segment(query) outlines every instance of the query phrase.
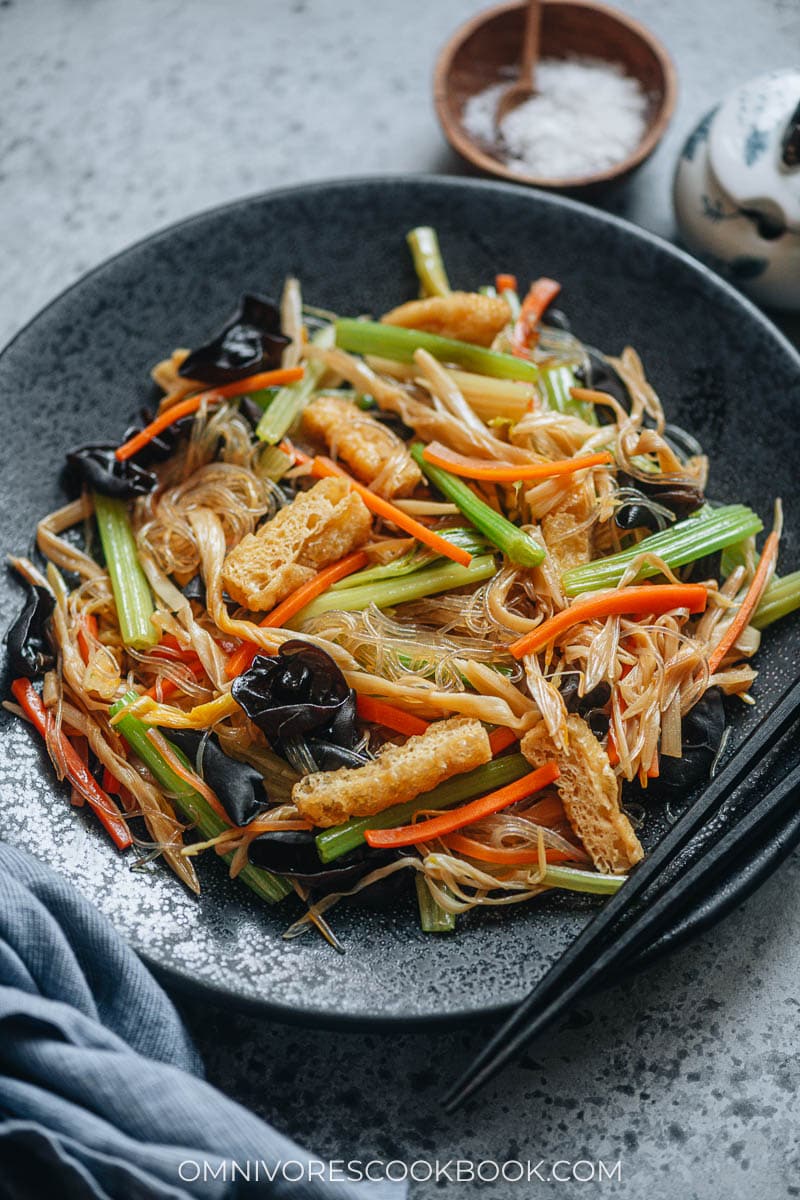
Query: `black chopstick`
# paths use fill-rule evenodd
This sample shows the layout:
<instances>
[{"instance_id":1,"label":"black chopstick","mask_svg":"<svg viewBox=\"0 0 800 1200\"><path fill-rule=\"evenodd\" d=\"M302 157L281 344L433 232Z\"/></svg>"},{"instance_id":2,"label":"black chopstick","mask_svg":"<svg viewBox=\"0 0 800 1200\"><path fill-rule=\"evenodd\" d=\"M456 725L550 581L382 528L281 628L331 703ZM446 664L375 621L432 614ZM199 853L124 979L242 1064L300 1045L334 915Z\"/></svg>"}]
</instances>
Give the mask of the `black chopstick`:
<instances>
[{"instance_id":1,"label":"black chopstick","mask_svg":"<svg viewBox=\"0 0 800 1200\"><path fill-rule=\"evenodd\" d=\"M610 899L497 1032L469 1068L442 1100L446 1109L452 1110L506 1063L520 1047L555 1018L568 1003L650 940L664 931L672 915L683 907L700 874L710 881L733 853L731 838L754 836L750 819L762 824L774 818L777 810L791 801L795 772L764 797L748 816L724 834L724 805L800 715L800 680L792 684L696 801L675 824L617 894ZM715 820L721 831L715 846L708 848L700 861L670 883L662 879L670 865L700 827ZM655 911L660 918L654 923L649 916ZM621 940L628 929L631 939ZM647 932L638 937L640 927ZM625 952L615 950L621 944Z\"/></svg>"},{"instance_id":2,"label":"black chopstick","mask_svg":"<svg viewBox=\"0 0 800 1200\"><path fill-rule=\"evenodd\" d=\"M702 892L687 898L686 906L656 939L620 967L619 971L603 980L603 986L612 986L626 976L647 968L658 959L697 935L710 929L753 894L800 844L800 805L784 814L777 814L762 836L743 849L737 860L731 863L731 868Z\"/></svg>"},{"instance_id":3,"label":"black chopstick","mask_svg":"<svg viewBox=\"0 0 800 1200\"><path fill-rule=\"evenodd\" d=\"M490 1057L476 1073L469 1071L469 1082L459 1083L457 1093L446 1098L445 1107L449 1110L479 1087L531 1039L541 1033L571 1005L590 989L595 988L640 950L660 935L685 904L687 894L700 890L725 871L733 859L790 805L796 808L800 797L800 766L797 766L777 787L754 806L750 813L725 834L703 858L681 877L681 886L667 890L654 903L641 911L639 916L612 942L605 945L596 958L570 979L557 994L550 993L544 1004L509 1038L503 1038L496 1053L491 1050L495 1039L487 1047Z\"/></svg>"}]
</instances>

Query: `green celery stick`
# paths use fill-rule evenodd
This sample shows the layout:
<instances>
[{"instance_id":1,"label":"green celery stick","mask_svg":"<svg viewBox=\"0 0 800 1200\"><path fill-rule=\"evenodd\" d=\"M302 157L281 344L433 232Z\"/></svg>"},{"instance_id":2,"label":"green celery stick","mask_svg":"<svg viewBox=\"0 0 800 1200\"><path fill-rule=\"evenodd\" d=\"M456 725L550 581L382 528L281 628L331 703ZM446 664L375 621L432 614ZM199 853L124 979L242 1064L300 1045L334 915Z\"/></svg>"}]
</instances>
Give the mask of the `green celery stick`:
<instances>
[{"instance_id":1,"label":"green celery stick","mask_svg":"<svg viewBox=\"0 0 800 1200\"><path fill-rule=\"evenodd\" d=\"M632 561L640 555L649 552L659 556L672 569L682 566L755 534L764 528L760 518L744 505L737 504L702 511L611 556L569 570L562 575L562 583L567 594L572 596L583 592L615 587ZM648 578L659 573L655 567L645 566L636 579Z\"/></svg>"},{"instance_id":2,"label":"green celery stick","mask_svg":"<svg viewBox=\"0 0 800 1200\"><path fill-rule=\"evenodd\" d=\"M112 588L121 633L125 645L138 650L145 650L160 642L160 633L151 620L154 610L150 588L138 559L135 540L125 500L108 497L95 492L93 498L95 516Z\"/></svg>"},{"instance_id":3,"label":"green celery stick","mask_svg":"<svg viewBox=\"0 0 800 1200\"><path fill-rule=\"evenodd\" d=\"M546 556L544 548L538 545L523 531L476 496L464 481L440 467L429 463L424 457L424 448L421 443L415 443L410 450L411 455L431 482L495 545L514 563L520 566L531 567L539 565Z\"/></svg>"},{"instance_id":4,"label":"green celery stick","mask_svg":"<svg viewBox=\"0 0 800 1200\"><path fill-rule=\"evenodd\" d=\"M213 809L205 798L173 771L147 737L148 726L137 717L130 713L121 717L115 726L131 748L178 807L186 819L196 826L206 840L214 838L229 827ZM284 898L292 889L285 880L248 863L236 876L256 894L269 903L274 903ZM123 708L138 698L138 693L130 692L111 707L110 715L114 716ZM169 743L171 750L181 762L191 769L191 765L179 748ZM233 853L222 856L225 862L230 863Z\"/></svg>"}]
</instances>

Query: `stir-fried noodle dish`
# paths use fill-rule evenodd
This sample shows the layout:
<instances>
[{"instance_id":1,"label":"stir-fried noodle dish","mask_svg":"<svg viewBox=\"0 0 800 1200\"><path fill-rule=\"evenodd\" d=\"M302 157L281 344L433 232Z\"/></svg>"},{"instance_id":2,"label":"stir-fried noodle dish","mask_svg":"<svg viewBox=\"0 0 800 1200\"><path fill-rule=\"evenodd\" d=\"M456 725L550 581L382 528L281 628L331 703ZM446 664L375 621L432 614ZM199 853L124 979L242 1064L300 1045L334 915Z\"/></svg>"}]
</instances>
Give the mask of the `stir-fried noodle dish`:
<instances>
[{"instance_id":1,"label":"stir-fried noodle dish","mask_svg":"<svg viewBox=\"0 0 800 1200\"><path fill-rule=\"evenodd\" d=\"M75 805L86 805L134 870L172 869L186 887L199 893L205 858L220 856L230 874L268 903L286 902L287 937L315 928L338 947L327 913L337 901L394 877L393 897L414 881L423 930L443 933L473 907L516 904L552 889L613 894L644 853L637 832L650 802L680 799L711 774L725 736L724 696L748 703L762 629L800 606L798 574L776 577L782 512L777 499L771 533L744 503L719 504L707 492L709 462L691 434L671 424L634 348L612 358L581 342L558 307L560 284L542 277L521 293L512 274L468 292L451 289L434 230L418 227L407 236L420 284L419 295L380 315L344 317L306 304L297 278L286 279L279 303L250 294L206 345L174 351L152 369L161 401L116 443L83 445L66 456L74 499L38 522L35 557L10 560L26 589L25 605L6 636L13 683L6 707L33 726Z\"/></svg>"}]
</instances>

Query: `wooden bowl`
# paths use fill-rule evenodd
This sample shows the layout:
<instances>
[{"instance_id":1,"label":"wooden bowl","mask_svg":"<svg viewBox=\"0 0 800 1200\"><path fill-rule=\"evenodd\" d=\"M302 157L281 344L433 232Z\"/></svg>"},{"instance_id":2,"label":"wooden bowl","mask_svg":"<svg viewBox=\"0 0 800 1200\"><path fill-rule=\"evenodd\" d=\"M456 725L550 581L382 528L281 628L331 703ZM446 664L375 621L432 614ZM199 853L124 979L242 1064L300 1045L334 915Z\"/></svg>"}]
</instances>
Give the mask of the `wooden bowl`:
<instances>
[{"instance_id":1,"label":"wooden bowl","mask_svg":"<svg viewBox=\"0 0 800 1200\"><path fill-rule=\"evenodd\" d=\"M667 128L676 99L676 73L671 60L662 44L638 22L624 14L592 0L542 0L541 55L548 58L573 56L590 57L620 64L627 73L639 81L649 100L646 133L636 150L624 160L605 170L581 177L543 178L522 173L505 165L467 133L462 121L465 104L471 96L500 81L511 82L508 70L518 64L527 4L514 2L500 5L481 13L456 31L439 55L434 75L434 96L438 116L447 140L464 159L483 171L505 179L551 189L575 189L608 182L627 175L650 155Z\"/></svg>"}]
</instances>

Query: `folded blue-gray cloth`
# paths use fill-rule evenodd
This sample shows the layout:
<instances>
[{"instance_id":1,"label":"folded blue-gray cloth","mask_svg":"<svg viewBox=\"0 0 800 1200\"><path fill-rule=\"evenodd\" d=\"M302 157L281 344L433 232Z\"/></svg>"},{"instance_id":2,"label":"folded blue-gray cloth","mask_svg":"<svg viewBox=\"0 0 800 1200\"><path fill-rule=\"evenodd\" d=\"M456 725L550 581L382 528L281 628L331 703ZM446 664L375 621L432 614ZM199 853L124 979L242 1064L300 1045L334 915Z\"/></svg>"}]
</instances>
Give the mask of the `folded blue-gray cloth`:
<instances>
[{"instance_id":1,"label":"folded blue-gray cloth","mask_svg":"<svg viewBox=\"0 0 800 1200\"><path fill-rule=\"evenodd\" d=\"M202 1080L201 1062L169 998L106 920L63 879L29 855L0 843L0 1198L14 1200L85 1200L178 1200L182 1198L275 1197L296 1200L402 1200L406 1186L387 1182L361 1183L335 1178L322 1162Z\"/></svg>"}]
</instances>

